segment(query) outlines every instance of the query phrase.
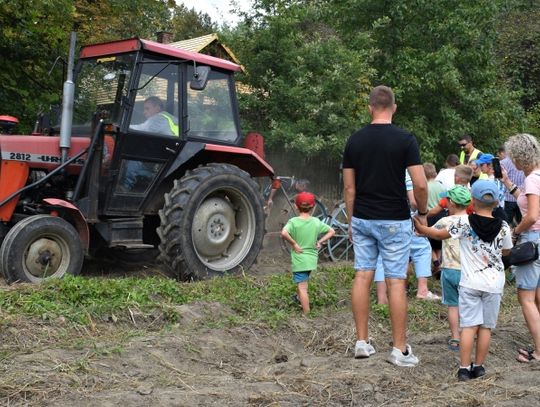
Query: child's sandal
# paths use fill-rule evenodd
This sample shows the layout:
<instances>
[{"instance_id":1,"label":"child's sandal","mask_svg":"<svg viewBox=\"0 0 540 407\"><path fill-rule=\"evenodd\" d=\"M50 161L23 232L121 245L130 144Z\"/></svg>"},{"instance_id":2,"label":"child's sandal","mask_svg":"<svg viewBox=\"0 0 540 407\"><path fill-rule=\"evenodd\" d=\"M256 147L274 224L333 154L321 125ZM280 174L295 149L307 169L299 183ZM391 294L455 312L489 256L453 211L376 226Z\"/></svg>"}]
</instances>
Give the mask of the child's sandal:
<instances>
[{"instance_id":1,"label":"child's sandal","mask_svg":"<svg viewBox=\"0 0 540 407\"><path fill-rule=\"evenodd\" d=\"M461 340L452 338L453 339L449 339L448 344L448 349L452 350L453 351L459 351L460 347L460 341Z\"/></svg>"}]
</instances>

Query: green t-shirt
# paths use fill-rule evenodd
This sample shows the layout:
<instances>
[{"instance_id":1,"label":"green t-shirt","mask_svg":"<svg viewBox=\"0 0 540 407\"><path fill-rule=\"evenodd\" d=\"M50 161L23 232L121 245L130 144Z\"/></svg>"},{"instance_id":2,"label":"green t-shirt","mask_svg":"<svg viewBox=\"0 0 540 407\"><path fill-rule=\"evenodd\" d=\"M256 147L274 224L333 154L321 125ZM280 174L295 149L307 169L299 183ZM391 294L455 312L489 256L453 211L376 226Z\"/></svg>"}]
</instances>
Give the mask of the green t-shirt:
<instances>
[{"instance_id":1,"label":"green t-shirt","mask_svg":"<svg viewBox=\"0 0 540 407\"><path fill-rule=\"evenodd\" d=\"M445 188L439 181L433 180L428 182L428 192L427 209L430 210L437 206L440 200L440 196L441 192L446 192Z\"/></svg>"},{"instance_id":2,"label":"green t-shirt","mask_svg":"<svg viewBox=\"0 0 540 407\"><path fill-rule=\"evenodd\" d=\"M284 228L304 251L298 254L291 249L291 263L293 272L312 271L317 268L318 255L318 251L316 247L316 243L319 235L329 231L331 227L314 217L306 218L294 217L288 221Z\"/></svg>"}]
</instances>

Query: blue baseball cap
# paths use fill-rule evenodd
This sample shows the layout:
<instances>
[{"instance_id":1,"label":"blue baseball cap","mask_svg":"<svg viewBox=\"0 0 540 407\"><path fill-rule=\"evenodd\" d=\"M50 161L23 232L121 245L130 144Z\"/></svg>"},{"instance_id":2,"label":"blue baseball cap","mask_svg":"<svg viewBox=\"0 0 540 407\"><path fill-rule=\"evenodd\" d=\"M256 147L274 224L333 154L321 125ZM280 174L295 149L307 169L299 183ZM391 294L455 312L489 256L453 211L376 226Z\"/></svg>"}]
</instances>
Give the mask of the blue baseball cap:
<instances>
[{"instance_id":1,"label":"blue baseball cap","mask_svg":"<svg viewBox=\"0 0 540 407\"><path fill-rule=\"evenodd\" d=\"M498 198L499 190L497 186L493 181L487 180L477 180L472 186L471 190L471 194L473 198L481 202L490 204L498 202Z\"/></svg>"},{"instance_id":2,"label":"blue baseball cap","mask_svg":"<svg viewBox=\"0 0 540 407\"><path fill-rule=\"evenodd\" d=\"M492 159L495 157L491 154L483 153L480 157L475 160L478 165L485 164L492 164Z\"/></svg>"}]
</instances>

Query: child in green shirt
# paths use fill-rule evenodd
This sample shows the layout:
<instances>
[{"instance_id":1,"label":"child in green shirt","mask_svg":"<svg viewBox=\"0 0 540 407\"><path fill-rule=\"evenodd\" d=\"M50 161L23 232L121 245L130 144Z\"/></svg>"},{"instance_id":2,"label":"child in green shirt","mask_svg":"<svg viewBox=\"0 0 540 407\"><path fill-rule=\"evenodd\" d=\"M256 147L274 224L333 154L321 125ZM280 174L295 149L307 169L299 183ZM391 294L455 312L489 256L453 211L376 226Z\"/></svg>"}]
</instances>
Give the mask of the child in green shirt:
<instances>
[{"instance_id":1,"label":"child in green shirt","mask_svg":"<svg viewBox=\"0 0 540 407\"><path fill-rule=\"evenodd\" d=\"M335 233L335 231L317 218L311 216L312 211L315 206L315 198L313 194L308 192L301 192L296 196L295 203L300 215L290 219L284 227L281 233L282 238L288 242L292 247L291 254L291 261L293 276L293 280L297 285L297 295L303 310L304 314L308 314L310 310L308 291L308 282L311 271L317 269L318 251L322 244L332 237ZM324 233L324 235L318 240L318 236Z\"/></svg>"}]
</instances>

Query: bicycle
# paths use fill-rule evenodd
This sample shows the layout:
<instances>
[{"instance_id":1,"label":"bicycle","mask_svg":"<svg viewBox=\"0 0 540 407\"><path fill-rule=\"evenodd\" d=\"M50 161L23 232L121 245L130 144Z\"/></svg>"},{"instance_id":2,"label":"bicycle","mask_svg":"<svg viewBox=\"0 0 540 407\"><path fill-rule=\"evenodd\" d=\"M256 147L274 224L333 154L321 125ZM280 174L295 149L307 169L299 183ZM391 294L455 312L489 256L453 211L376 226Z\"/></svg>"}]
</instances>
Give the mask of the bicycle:
<instances>
[{"instance_id":1,"label":"bicycle","mask_svg":"<svg viewBox=\"0 0 540 407\"><path fill-rule=\"evenodd\" d=\"M321 254L327 254L332 261L347 261L352 258L353 251L352 244L349 240L348 231L348 221L344 202L339 203L330 215L324 204L316 197L315 202L315 207L312 216L316 217L336 230L336 234L328 241L325 244L321 250ZM280 190L285 198L288 206L282 210L287 219L279 224L280 230L290 218L297 216L296 207L292 195L307 189L309 185L309 181L304 179L297 179L293 176L279 176L274 178L280 182L267 185L263 191L263 197L267 202L271 196L272 190L276 191ZM280 240L281 247L286 253L290 253L290 248L288 244L282 240ZM272 208L267 206L266 209L268 215Z\"/></svg>"}]
</instances>

